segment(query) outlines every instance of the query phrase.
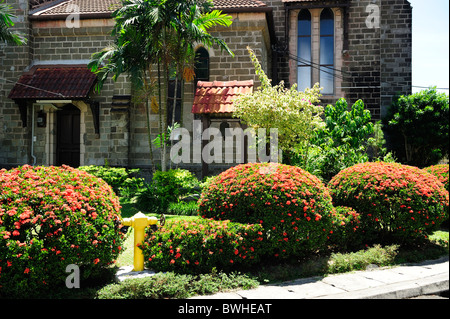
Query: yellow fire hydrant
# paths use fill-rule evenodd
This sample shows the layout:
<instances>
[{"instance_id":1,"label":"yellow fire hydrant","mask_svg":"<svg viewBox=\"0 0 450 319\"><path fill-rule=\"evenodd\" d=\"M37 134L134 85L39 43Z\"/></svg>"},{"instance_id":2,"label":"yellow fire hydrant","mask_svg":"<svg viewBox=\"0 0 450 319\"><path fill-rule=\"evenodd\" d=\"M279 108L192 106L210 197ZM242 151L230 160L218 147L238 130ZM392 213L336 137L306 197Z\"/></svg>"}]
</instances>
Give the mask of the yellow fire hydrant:
<instances>
[{"instance_id":1,"label":"yellow fire hydrant","mask_svg":"<svg viewBox=\"0 0 450 319\"><path fill-rule=\"evenodd\" d=\"M137 246L143 242L145 233L145 228L151 225L156 225L159 220L155 217L146 217L143 213L139 212L132 217L123 219L122 224L125 226L130 226L134 228L134 266L133 271L144 271L144 258L142 250Z\"/></svg>"}]
</instances>

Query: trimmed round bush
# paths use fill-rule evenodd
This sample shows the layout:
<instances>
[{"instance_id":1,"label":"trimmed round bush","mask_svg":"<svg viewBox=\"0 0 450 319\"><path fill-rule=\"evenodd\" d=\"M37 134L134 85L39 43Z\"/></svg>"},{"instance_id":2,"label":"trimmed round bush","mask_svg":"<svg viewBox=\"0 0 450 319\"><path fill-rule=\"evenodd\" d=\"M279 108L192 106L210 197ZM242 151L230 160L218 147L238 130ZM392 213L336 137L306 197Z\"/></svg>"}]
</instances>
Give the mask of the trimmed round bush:
<instances>
[{"instance_id":1,"label":"trimmed round bush","mask_svg":"<svg viewBox=\"0 0 450 319\"><path fill-rule=\"evenodd\" d=\"M261 254L278 257L300 256L311 253L323 248L332 229L332 218L331 214L333 210L332 201L328 190L318 178L298 167L272 163L248 163L231 168L212 179L208 186L204 188L199 203L199 214L205 218L213 218L217 220L224 220L228 219L235 222L251 224L260 224L264 230L265 245Z\"/></svg>"},{"instance_id":2,"label":"trimmed round bush","mask_svg":"<svg viewBox=\"0 0 450 319\"><path fill-rule=\"evenodd\" d=\"M67 166L59 167L33 167L27 165L10 170L0 170L0 296L16 296L37 295L42 292L60 286L64 287L67 278L71 272L66 272L66 266L73 264L80 268L80 280L95 278L104 272L105 268L114 262L120 251L123 237L119 229L119 222L120 207L118 198L106 182L85 172Z\"/></svg>"},{"instance_id":3,"label":"trimmed round bush","mask_svg":"<svg viewBox=\"0 0 450 319\"><path fill-rule=\"evenodd\" d=\"M220 221L201 219L194 220L169 220L164 227L155 232L148 228L145 239L141 246L143 252L146 267L159 271L175 271L185 273L196 273L209 272L214 268L222 270L229 270L238 266L248 266L256 263L259 259L260 246L263 239L262 234L262 227L258 225L247 225L225 221Z\"/></svg>"},{"instance_id":4,"label":"trimmed round bush","mask_svg":"<svg viewBox=\"0 0 450 319\"><path fill-rule=\"evenodd\" d=\"M368 162L369 163L358 164L342 171L329 182L329 186L335 205L339 205L351 207L361 215L361 227L364 232L366 241L382 241L409 242L426 237L438 227L448 216L449 196L442 183L433 175L419 168L396 163Z\"/></svg>"}]
</instances>

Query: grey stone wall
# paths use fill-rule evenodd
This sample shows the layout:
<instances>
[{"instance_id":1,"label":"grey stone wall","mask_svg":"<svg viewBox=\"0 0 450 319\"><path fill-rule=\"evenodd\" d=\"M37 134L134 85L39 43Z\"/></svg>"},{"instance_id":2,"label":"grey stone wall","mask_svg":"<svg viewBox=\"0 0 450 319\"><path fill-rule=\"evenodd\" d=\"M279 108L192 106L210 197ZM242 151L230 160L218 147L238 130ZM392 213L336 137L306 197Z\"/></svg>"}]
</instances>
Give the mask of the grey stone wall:
<instances>
[{"instance_id":1,"label":"grey stone wall","mask_svg":"<svg viewBox=\"0 0 450 319\"><path fill-rule=\"evenodd\" d=\"M381 114L383 117L392 101L393 96L397 94L408 95L412 93L412 11L410 3L405 0L382 0L381 21L381 31L382 31L380 44L381 64Z\"/></svg>"},{"instance_id":2,"label":"grey stone wall","mask_svg":"<svg viewBox=\"0 0 450 319\"><path fill-rule=\"evenodd\" d=\"M12 30L22 32L29 40L29 45L23 46L12 46L1 44L0 47L0 167L5 166L13 166L29 162L29 153L30 129L23 127L20 115L19 108L10 100L7 97L15 82L20 76L24 70L31 62L33 54L32 46L33 42L27 18L28 14L28 2L25 0L7 0L5 3L13 6L13 14L18 17L14 20L15 26Z\"/></svg>"}]
</instances>

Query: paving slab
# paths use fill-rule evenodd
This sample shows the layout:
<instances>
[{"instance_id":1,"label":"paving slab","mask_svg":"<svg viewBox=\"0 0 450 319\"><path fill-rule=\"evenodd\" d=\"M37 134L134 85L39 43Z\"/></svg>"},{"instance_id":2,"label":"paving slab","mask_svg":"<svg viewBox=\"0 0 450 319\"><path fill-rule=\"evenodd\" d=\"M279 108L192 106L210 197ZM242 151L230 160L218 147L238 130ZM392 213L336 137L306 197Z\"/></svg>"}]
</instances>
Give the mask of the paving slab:
<instances>
[{"instance_id":1,"label":"paving slab","mask_svg":"<svg viewBox=\"0 0 450 319\"><path fill-rule=\"evenodd\" d=\"M274 285L263 285L251 290L243 290L206 296L198 296L194 299L405 299L430 294L438 294L449 289L449 258L447 256L437 260L424 262L419 264L413 264L394 267L379 268L342 274L331 275L324 277L315 277L298 279Z\"/></svg>"}]
</instances>

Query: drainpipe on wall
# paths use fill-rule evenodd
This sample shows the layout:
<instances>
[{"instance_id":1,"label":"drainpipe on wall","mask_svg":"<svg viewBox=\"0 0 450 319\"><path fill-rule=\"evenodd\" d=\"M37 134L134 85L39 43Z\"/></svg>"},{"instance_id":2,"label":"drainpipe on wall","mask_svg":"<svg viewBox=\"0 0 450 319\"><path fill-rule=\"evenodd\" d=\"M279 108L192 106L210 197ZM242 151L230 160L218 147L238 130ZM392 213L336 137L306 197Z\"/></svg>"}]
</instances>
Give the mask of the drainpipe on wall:
<instances>
[{"instance_id":1,"label":"drainpipe on wall","mask_svg":"<svg viewBox=\"0 0 450 319\"><path fill-rule=\"evenodd\" d=\"M36 157L34 153L34 149L35 135L35 116L34 103L31 108L32 112L32 131L31 152L31 156L33 159L32 167L36 165Z\"/></svg>"}]
</instances>

